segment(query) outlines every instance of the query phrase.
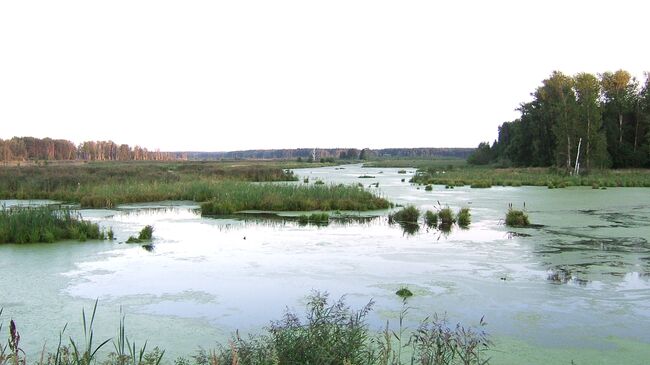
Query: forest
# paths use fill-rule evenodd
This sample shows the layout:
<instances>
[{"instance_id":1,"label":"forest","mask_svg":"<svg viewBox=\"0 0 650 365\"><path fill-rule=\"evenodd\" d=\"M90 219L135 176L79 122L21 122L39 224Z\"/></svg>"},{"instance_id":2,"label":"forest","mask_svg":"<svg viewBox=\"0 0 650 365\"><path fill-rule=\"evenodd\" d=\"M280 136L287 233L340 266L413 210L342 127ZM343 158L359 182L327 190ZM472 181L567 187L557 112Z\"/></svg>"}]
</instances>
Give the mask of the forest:
<instances>
[{"instance_id":1,"label":"forest","mask_svg":"<svg viewBox=\"0 0 650 365\"><path fill-rule=\"evenodd\" d=\"M112 141L88 141L81 143L77 146L71 141L60 139L25 137L15 137L5 140L0 139L0 161L4 162L15 161L43 161L66 160L107 161L127 161L136 160L151 161L170 160L179 157L174 154L157 151L149 151L145 148L138 146L131 147L126 144L117 144Z\"/></svg>"},{"instance_id":2,"label":"forest","mask_svg":"<svg viewBox=\"0 0 650 365\"><path fill-rule=\"evenodd\" d=\"M498 129L498 138L491 145L487 142L480 143L477 149L468 159L468 163L478 165L494 164L501 167L555 167L570 172L576 168L576 162L582 171L606 168L635 168L650 167L650 74L645 72L645 82L641 83L626 70L598 74L582 73L570 76L555 70L531 95L533 101L522 103L517 110L522 114L516 120L503 123Z\"/></svg>"}]
</instances>

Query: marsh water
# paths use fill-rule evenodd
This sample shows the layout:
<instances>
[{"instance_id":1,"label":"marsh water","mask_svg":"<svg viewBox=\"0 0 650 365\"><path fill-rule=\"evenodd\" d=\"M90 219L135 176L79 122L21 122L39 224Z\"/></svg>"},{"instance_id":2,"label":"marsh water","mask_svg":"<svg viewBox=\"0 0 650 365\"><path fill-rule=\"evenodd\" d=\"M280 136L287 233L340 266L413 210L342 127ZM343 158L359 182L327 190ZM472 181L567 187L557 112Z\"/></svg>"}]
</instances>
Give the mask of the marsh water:
<instances>
[{"instance_id":1,"label":"marsh water","mask_svg":"<svg viewBox=\"0 0 650 365\"><path fill-rule=\"evenodd\" d=\"M96 336L107 338L116 335L121 311L126 315L126 329L132 339L166 349L167 360L224 342L235 331L257 333L271 320L280 318L287 308L302 313L306 296L314 290L328 292L333 299L345 295L347 304L359 308L372 299L375 303L368 323L379 331L388 321L394 328L404 304L394 291L405 285L416 294L408 300L407 326L412 329L426 316L443 312L452 323L475 324L484 316L494 345L490 354L495 364L646 364L650 356L650 189L616 187L601 191L588 188L549 189L536 187L495 187L484 189L434 187L430 192L407 182L415 170L400 175L398 169L349 166L294 170L301 177L337 184L361 183L396 204L416 206L423 210L449 205L453 209L470 206L473 221L468 229L443 232L421 226L414 232L406 232L398 225L388 225L387 211L364 212L361 219L333 220L328 226L300 225L294 220L256 216L225 218L202 218L192 202L168 202L123 206L113 210L81 210L82 216L116 232L114 241L0 246L0 306L5 309L1 320L16 319L24 347L34 360L44 343L53 347L65 323L71 335L80 334L81 308L90 309L97 298ZM502 222L509 205L526 210L536 227L510 230ZM122 243L148 223L155 226L153 248ZM6 205L44 203L5 200Z\"/></svg>"}]
</instances>

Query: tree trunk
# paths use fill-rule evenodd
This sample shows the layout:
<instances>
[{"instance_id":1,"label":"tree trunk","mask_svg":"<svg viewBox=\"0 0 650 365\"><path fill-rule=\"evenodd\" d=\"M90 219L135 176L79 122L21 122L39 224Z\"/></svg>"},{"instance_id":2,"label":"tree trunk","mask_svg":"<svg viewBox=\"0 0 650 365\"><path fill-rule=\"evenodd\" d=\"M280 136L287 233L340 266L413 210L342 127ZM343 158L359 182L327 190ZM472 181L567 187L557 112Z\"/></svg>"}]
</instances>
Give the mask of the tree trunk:
<instances>
[{"instance_id":1,"label":"tree trunk","mask_svg":"<svg viewBox=\"0 0 650 365\"><path fill-rule=\"evenodd\" d=\"M622 145L622 131L623 117L622 113L619 113L619 146Z\"/></svg>"},{"instance_id":2,"label":"tree trunk","mask_svg":"<svg viewBox=\"0 0 650 365\"><path fill-rule=\"evenodd\" d=\"M590 147L591 137L591 131L590 133L591 127L591 123L589 115L587 117L587 135L586 156L586 163L587 171L590 171L590 153L591 145Z\"/></svg>"},{"instance_id":3,"label":"tree trunk","mask_svg":"<svg viewBox=\"0 0 650 365\"><path fill-rule=\"evenodd\" d=\"M566 166L567 172L571 171L571 148L570 137L567 132L567 157Z\"/></svg>"}]
</instances>

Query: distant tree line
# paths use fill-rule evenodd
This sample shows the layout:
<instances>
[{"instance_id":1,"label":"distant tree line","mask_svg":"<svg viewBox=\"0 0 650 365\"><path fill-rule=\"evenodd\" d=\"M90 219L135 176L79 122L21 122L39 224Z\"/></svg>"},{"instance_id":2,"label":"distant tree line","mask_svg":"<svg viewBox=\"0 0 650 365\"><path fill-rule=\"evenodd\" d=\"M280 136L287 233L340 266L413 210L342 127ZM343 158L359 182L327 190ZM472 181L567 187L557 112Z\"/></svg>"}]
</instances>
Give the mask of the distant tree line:
<instances>
[{"instance_id":1,"label":"distant tree line","mask_svg":"<svg viewBox=\"0 0 650 365\"><path fill-rule=\"evenodd\" d=\"M362 149L350 148L316 148L316 160L325 159L362 160L374 158L458 158L466 159L475 149L473 148L400 148L372 149L366 148ZM283 159L287 160L300 158L305 161L308 161L312 155L314 148L301 148L297 149L285 149L253 150L222 152L181 152L190 159L195 159L199 160L208 159Z\"/></svg>"},{"instance_id":2,"label":"distant tree line","mask_svg":"<svg viewBox=\"0 0 650 365\"><path fill-rule=\"evenodd\" d=\"M571 76L555 71L531 94L534 100L520 105L521 116L516 120L504 123L499 127L498 138L492 145L483 141L468 159L468 163L477 164L496 163L505 166L556 166L570 171L574 167L580 143L579 160L580 167L586 169L611 167L615 168L650 167L650 74L646 73L646 80L642 85L625 70L597 74L581 73Z\"/></svg>"},{"instance_id":3,"label":"distant tree line","mask_svg":"<svg viewBox=\"0 0 650 365\"><path fill-rule=\"evenodd\" d=\"M130 147L126 144L117 144L112 141L86 141L77 146L68 140L44 138L24 137L14 137L7 140L0 139L0 161L4 162L17 161L35 161L74 160L103 161L161 160L168 160L180 157L176 155L158 151L150 151L139 146Z\"/></svg>"}]
</instances>

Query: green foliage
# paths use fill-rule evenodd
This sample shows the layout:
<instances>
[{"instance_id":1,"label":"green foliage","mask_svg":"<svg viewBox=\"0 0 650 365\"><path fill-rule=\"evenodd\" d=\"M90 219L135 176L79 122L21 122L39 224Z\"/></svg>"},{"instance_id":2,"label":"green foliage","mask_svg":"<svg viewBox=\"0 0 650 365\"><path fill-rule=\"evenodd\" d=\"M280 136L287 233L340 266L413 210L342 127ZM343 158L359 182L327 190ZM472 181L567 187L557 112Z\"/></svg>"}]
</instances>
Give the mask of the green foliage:
<instances>
[{"instance_id":1,"label":"green foliage","mask_svg":"<svg viewBox=\"0 0 650 365\"><path fill-rule=\"evenodd\" d=\"M450 207L446 207L439 210L437 215L438 215L439 224L444 227L449 227L455 223L456 222L456 218L452 211Z\"/></svg>"},{"instance_id":2,"label":"green foliage","mask_svg":"<svg viewBox=\"0 0 650 365\"><path fill-rule=\"evenodd\" d=\"M425 191L431 191L433 190L433 186L430 184L429 184L425 186Z\"/></svg>"},{"instance_id":3,"label":"green foliage","mask_svg":"<svg viewBox=\"0 0 650 365\"><path fill-rule=\"evenodd\" d=\"M286 163L282 166L272 163L265 164L246 162L238 164L215 162L133 162L126 163L105 162L79 165L53 165L45 167L4 167L0 169L0 199L48 199L80 203L83 208L112 208L119 204L171 200L190 200L199 202L208 200L214 190L219 188L222 182L233 181L269 182L274 181L296 181L297 177L289 170L283 168L294 163Z\"/></svg>"},{"instance_id":4,"label":"green foliage","mask_svg":"<svg viewBox=\"0 0 650 365\"><path fill-rule=\"evenodd\" d=\"M646 167L650 165L650 108L648 104L648 75L644 86L640 88L638 81L623 69L613 72L604 72L599 77L586 73L579 73L571 77L555 71L534 91L532 101L522 104L520 108L521 116L514 121L503 123L499 129L498 140L491 147L483 142L469 159L468 163L479 164L492 163L503 166L559 166L569 173L575 167L578 144L582 138L579 162L582 171L609 167L611 163L615 168Z\"/></svg>"},{"instance_id":5,"label":"green foliage","mask_svg":"<svg viewBox=\"0 0 650 365\"><path fill-rule=\"evenodd\" d=\"M40 207L17 207L9 208L3 207L0 211L0 243L51 243L57 241L69 239L84 241L88 239L97 240L102 240L106 237L97 224L82 220L79 213L68 208L55 208L47 206Z\"/></svg>"},{"instance_id":6,"label":"green foliage","mask_svg":"<svg viewBox=\"0 0 650 365\"><path fill-rule=\"evenodd\" d=\"M417 223L420 215L420 211L414 206L410 205L394 213L389 215L389 222L391 223L395 222L404 223Z\"/></svg>"},{"instance_id":7,"label":"green foliage","mask_svg":"<svg viewBox=\"0 0 650 365\"><path fill-rule=\"evenodd\" d=\"M425 223L430 227L436 227L438 224L438 214L428 209L425 213L424 217L425 219Z\"/></svg>"},{"instance_id":8,"label":"green foliage","mask_svg":"<svg viewBox=\"0 0 650 365\"><path fill-rule=\"evenodd\" d=\"M505 225L511 227L525 227L530 224L529 219L526 213L522 211L513 209L509 209L506 214Z\"/></svg>"},{"instance_id":9,"label":"green foliage","mask_svg":"<svg viewBox=\"0 0 650 365\"><path fill-rule=\"evenodd\" d=\"M407 287L403 287L398 290L397 290L395 294L403 299L406 299L414 295L413 294Z\"/></svg>"},{"instance_id":10,"label":"green foliage","mask_svg":"<svg viewBox=\"0 0 650 365\"><path fill-rule=\"evenodd\" d=\"M356 186L334 185L314 185L310 186L300 185L272 184L255 184L228 182L220 183L219 189L215 189L207 202L201 205L202 215L225 215L247 210L277 211L346 210L363 211L377 209L386 209L389 205L388 201Z\"/></svg>"},{"instance_id":11,"label":"green foliage","mask_svg":"<svg viewBox=\"0 0 650 365\"><path fill-rule=\"evenodd\" d=\"M315 292L307 298L306 310L304 316L288 311L280 320L272 321L263 333L242 338L237 331L227 346L207 351L202 349L190 359L183 357L174 360L174 365L208 365L229 364L252 365L303 364L335 365L348 364L381 365L432 364L458 364L481 365L488 364L490 360L483 355L491 345L488 334L480 328L486 325L482 318L477 328L449 324L446 318L434 314L421 322L416 330L410 332L403 326L409 311L405 307L400 314L398 331L391 331L388 326L380 333L375 333L369 329L366 320L372 309L373 301L358 310L351 309L342 298L331 302L327 293ZM59 334L59 340L53 352L43 353L38 365L160 365L165 352L157 348L148 351L146 340L141 348L126 333L125 316L121 314L118 332L114 338L98 342L95 337L95 321L97 306L97 301L89 317L82 310L83 341L69 337L68 341L64 340L67 324ZM0 346L0 365L26 365L25 354L20 345L20 336L16 323L12 320L10 324L7 346ZM406 288L402 288L402 298L413 294ZM113 351L104 350L110 341L113 346Z\"/></svg>"},{"instance_id":12,"label":"green foliage","mask_svg":"<svg viewBox=\"0 0 650 365\"><path fill-rule=\"evenodd\" d=\"M505 168L483 167L466 167L448 171L444 175L438 170L419 170L412 179L413 183L424 184L444 185L450 188L455 185L470 185L475 188L479 187L500 186L546 186L551 185L555 187L560 185L571 186L591 186L596 183L602 186L641 187L650 187L650 174L648 170L592 170L589 174L576 175L569 175L555 169L541 168Z\"/></svg>"},{"instance_id":13,"label":"green foliage","mask_svg":"<svg viewBox=\"0 0 650 365\"><path fill-rule=\"evenodd\" d=\"M138 238L141 240L151 240L154 228L150 225L146 225L140 232Z\"/></svg>"},{"instance_id":14,"label":"green foliage","mask_svg":"<svg viewBox=\"0 0 650 365\"><path fill-rule=\"evenodd\" d=\"M471 218L470 209L468 208L461 208L458 212L456 217L457 221L459 227L464 228L465 228L469 226L471 222Z\"/></svg>"},{"instance_id":15,"label":"green foliage","mask_svg":"<svg viewBox=\"0 0 650 365\"><path fill-rule=\"evenodd\" d=\"M126 243L141 243L149 241L151 241L153 236L152 236L154 228L150 225L145 225L139 233L138 237L132 236L129 237L126 241Z\"/></svg>"},{"instance_id":16,"label":"green foliage","mask_svg":"<svg viewBox=\"0 0 650 365\"><path fill-rule=\"evenodd\" d=\"M302 224L306 224L311 223L320 225L329 223L329 214L322 212L320 213L314 213L310 215L300 215L298 218L299 223Z\"/></svg>"}]
</instances>

